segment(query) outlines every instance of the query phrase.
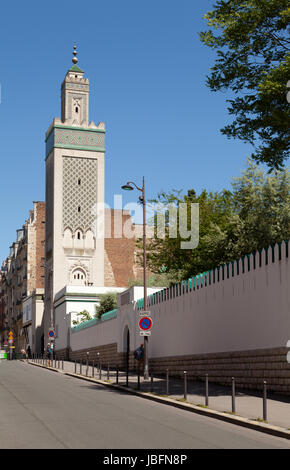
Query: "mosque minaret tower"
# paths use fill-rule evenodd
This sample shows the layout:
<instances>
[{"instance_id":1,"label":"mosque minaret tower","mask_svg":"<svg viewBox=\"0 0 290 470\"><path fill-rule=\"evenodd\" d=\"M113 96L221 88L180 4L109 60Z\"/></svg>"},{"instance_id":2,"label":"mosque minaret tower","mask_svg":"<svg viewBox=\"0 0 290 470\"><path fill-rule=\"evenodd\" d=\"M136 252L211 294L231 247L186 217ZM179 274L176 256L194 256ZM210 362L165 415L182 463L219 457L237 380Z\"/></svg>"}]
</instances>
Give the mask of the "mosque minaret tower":
<instances>
[{"instance_id":1,"label":"mosque minaret tower","mask_svg":"<svg viewBox=\"0 0 290 470\"><path fill-rule=\"evenodd\" d=\"M67 73L61 87L61 119L55 117L46 134L46 240L45 244L46 262L45 297L45 331L53 321L53 298L65 285L86 286L104 286L104 237L101 229L104 225L102 208L104 203L105 128L102 122L97 126L89 120L89 80L84 77L84 72L79 67L76 46L74 46L72 66Z\"/></svg>"}]
</instances>

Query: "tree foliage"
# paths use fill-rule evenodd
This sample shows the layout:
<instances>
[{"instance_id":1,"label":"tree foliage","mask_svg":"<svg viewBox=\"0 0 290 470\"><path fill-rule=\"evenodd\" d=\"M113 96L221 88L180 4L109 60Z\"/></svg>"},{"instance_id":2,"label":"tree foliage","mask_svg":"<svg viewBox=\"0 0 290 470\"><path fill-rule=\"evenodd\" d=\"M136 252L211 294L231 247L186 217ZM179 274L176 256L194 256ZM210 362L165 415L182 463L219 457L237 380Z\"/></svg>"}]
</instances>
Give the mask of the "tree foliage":
<instances>
[{"instance_id":1,"label":"tree foliage","mask_svg":"<svg viewBox=\"0 0 290 470\"><path fill-rule=\"evenodd\" d=\"M87 310L84 310L76 315L81 317L80 320L74 320L72 321L73 325L77 325L84 322L91 320L92 320L92 318L90 314Z\"/></svg>"},{"instance_id":2,"label":"tree foliage","mask_svg":"<svg viewBox=\"0 0 290 470\"><path fill-rule=\"evenodd\" d=\"M210 74L207 78L207 84L212 91L232 90L237 97L226 101L230 104L228 110L230 115L234 116L233 122L220 131L229 138L238 138L255 146L252 158L258 162L264 162L269 166L270 170L281 169L289 154L289 106L286 99L287 89L287 82L290 76L290 50L289 27L290 11L289 0L220 0L215 3L214 8L204 16L209 27L207 31L200 33L201 40L204 44L217 51L217 58Z\"/></svg>"},{"instance_id":3,"label":"tree foliage","mask_svg":"<svg viewBox=\"0 0 290 470\"><path fill-rule=\"evenodd\" d=\"M182 202L186 202L190 210L190 203L199 203L200 222L199 243L196 249L190 250L181 250L181 235L176 238L170 238L168 229L163 240L156 237L149 241L148 248L148 265L153 273L165 273L176 282L208 270L252 252L289 238L290 218L290 197L289 193L290 185L289 173L287 169L280 171L276 170L271 176L266 174L250 159L248 167L240 177L234 179L232 185L232 191L225 190L213 193L204 190L197 196L194 190L190 190L186 196L181 196L180 192L174 191L168 194L164 193L159 194L157 200L164 204L174 201L177 206Z\"/></svg>"},{"instance_id":4,"label":"tree foliage","mask_svg":"<svg viewBox=\"0 0 290 470\"><path fill-rule=\"evenodd\" d=\"M103 294L101 295L101 299L99 304L96 308L95 318L101 318L102 315L112 310L117 308L117 294L116 294L112 292L107 292L109 293Z\"/></svg>"}]
</instances>

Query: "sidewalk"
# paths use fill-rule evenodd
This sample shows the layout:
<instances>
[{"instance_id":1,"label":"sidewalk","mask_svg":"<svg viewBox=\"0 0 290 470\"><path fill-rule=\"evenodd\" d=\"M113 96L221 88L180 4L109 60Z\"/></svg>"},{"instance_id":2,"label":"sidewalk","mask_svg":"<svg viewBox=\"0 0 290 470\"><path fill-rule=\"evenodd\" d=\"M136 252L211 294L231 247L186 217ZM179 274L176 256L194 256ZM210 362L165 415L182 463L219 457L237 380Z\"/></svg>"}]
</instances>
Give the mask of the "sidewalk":
<instances>
[{"instance_id":1,"label":"sidewalk","mask_svg":"<svg viewBox=\"0 0 290 470\"><path fill-rule=\"evenodd\" d=\"M235 407L236 411L235 415L253 420L263 420L263 392L256 392L241 390L236 387ZM290 396L272 396L269 392L267 400L267 422L271 425L278 426L290 430ZM214 410L222 412L231 413L232 409L232 392L231 387L221 386L209 383L209 397L208 408ZM166 377L154 377L153 382L153 394L178 400L184 401L184 381L179 379L169 377L169 383L168 396L166 392ZM205 407L205 382L194 382L188 379L187 384L187 403ZM81 375L103 380L108 382L108 368L102 368L101 375L97 367L89 366L87 372L87 367L83 362ZM60 361L60 363L53 361L53 367L68 373L75 374L75 362ZM143 377L140 377L140 392L152 393L152 385L151 380L144 381ZM129 388L137 390L138 386L138 376L130 371L128 379ZM119 385L126 386L126 374L123 370L118 372L118 381ZM117 377L116 370L109 370L109 382L113 384L117 383ZM76 363L76 373L80 375L80 364ZM37 362L31 359L29 362Z\"/></svg>"}]
</instances>

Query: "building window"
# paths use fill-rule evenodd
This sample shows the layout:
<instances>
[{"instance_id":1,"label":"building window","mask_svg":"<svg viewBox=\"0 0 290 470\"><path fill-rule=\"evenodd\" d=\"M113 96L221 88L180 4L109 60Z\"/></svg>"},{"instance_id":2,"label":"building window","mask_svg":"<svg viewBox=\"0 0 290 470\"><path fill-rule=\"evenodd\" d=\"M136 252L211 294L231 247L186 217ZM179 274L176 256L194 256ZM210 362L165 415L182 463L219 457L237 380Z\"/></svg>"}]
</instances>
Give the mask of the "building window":
<instances>
[{"instance_id":1,"label":"building window","mask_svg":"<svg viewBox=\"0 0 290 470\"><path fill-rule=\"evenodd\" d=\"M78 113L78 107L76 107L75 110L76 113Z\"/></svg>"},{"instance_id":2,"label":"building window","mask_svg":"<svg viewBox=\"0 0 290 470\"><path fill-rule=\"evenodd\" d=\"M86 275L83 269L79 268L78 268L73 271L71 279L73 283L73 284L78 285L85 285L86 281Z\"/></svg>"},{"instance_id":3,"label":"building window","mask_svg":"<svg viewBox=\"0 0 290 470\"><path fill-rule=\"evenodd\" d=\"M81 210L81 206L78 206L78 211L80 214Z\"/></svg>"},{"instance_id":4,"label":"building window","mask_svg":"<svg viewBox=\"0 0 290 470\"><path fill-rule=\"evenodd\" d=\"M79 177L78 182L79 187L81 184L81 179Z\"/></svg>"}]
</instances>

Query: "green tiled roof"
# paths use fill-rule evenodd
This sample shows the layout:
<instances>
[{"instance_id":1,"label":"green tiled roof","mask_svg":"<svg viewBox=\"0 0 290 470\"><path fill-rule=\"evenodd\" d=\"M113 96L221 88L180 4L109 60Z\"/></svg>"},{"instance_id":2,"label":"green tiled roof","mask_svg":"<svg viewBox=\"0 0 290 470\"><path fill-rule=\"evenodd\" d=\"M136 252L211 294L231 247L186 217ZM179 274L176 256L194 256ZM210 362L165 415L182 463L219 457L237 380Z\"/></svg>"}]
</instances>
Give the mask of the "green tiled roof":
<instances>
[{"instance_id":1,"label":"green tiled roof","mask_svg":"<svg viewBox=\"0 0 290 470\"><path fill-rule=\"evenodd\" d=\"M80 69L77 65L73 65L69 70L69 71L76 72L84 73L84 71Z\"/></svg>"}]
</instances>

